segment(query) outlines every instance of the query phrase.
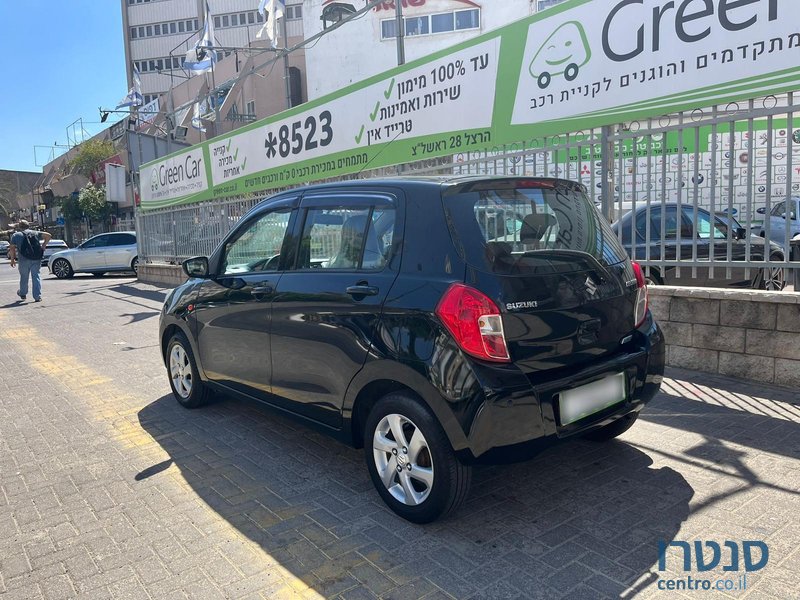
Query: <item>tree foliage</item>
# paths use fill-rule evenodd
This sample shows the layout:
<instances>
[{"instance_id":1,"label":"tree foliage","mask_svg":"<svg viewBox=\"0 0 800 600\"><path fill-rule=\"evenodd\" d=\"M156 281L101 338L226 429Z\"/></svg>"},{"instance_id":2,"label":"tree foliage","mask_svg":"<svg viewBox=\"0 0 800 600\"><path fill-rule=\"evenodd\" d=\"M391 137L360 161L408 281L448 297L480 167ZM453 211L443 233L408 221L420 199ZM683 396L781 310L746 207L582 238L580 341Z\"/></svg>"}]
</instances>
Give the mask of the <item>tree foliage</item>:
<instances>
[{"instance_id":1,"label":"tree foliage","mask_svg":"<svg viewBox=\"0 0 800 600\"><path fill-rule=\"evenodd\" d=\"M97 220L105 219L110 213L111 206L106 201L106 194L104 186L96 186L90 183L85 186L80 192L78 198L78 205L81 211L87 218Z\"/></svg>"},{"instance_id":2,"label":"tree foliage","mask_svg":"<svg viewBox=\"0 0 800 600\"><path fill-rule=\"evenodd\" d=\"M112 142L108 140L102 140L92 139L81 144L75 157L69 161L69 166L72 172L88 177L97 169L102 161L114 155L116 151Z\"/></svg>"}]
</instances>

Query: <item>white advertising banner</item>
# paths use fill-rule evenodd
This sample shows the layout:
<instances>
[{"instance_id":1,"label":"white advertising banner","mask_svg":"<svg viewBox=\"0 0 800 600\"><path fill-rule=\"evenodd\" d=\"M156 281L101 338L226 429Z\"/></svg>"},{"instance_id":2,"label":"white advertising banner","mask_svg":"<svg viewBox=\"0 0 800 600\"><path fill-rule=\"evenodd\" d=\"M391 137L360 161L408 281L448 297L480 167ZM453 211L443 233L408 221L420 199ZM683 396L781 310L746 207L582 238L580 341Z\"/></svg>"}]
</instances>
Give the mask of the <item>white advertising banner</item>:
<instances>
[{"instance_id":1,"label":"white advertising banner","mask_svg":"<svg viewBox=\"0 0 800 600\"><path fill-rule=\"evenodd\" d=\"M208 184L202 147L198 147L172 156L161 161L142 166L140 173L140 190L142 207L150 203L174 199L202 192L208 190Z\"/></svg>"},{"instance_id":2,"label":"white advertising banner","mask_svg":"<svg viewBox=\"0 0 800 600\"><path fill-rule=\"evenodd\" d=\"M584 115L619 114L633 107L649 106L657 110L660 103L686 95L702 105L706 97L710 100L729 87L740 86L746 79L754 96L768 90L784 70L796 68L800 59L800 33L797 19L800 3L783 0L597 0L559 13L556 17L534 22L529 25L512 120L513 125L529 124Z\"/></svg>"}]
</instances>

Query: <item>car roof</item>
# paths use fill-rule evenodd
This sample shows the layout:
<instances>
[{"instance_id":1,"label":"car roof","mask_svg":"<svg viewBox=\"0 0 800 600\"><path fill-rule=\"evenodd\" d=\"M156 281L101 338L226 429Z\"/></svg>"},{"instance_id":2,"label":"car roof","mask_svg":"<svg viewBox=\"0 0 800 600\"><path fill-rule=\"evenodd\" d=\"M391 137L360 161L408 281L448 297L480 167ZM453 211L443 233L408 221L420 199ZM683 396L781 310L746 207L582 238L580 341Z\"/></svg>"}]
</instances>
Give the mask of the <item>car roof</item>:
<instances>
[{"instance_id":1,"label":"car roof","mask_svg":"<svg viewBox=\"0 0 800 600\"><path fill-rule=\"evenodd\" d=\"M576 184L577 182L558 178L523 176L455 175L447 175L443 176L402 176L382 178L357 179L325 183L299 187L284 191L280 195L295 193L299 191L306 192L320 191L332 189L348 188L403 187L422 187L437 188L454 186L478 182L496 181L501 182L519 180L534 180L552 184L559 183Z\"/></svg>"}]
</instances>

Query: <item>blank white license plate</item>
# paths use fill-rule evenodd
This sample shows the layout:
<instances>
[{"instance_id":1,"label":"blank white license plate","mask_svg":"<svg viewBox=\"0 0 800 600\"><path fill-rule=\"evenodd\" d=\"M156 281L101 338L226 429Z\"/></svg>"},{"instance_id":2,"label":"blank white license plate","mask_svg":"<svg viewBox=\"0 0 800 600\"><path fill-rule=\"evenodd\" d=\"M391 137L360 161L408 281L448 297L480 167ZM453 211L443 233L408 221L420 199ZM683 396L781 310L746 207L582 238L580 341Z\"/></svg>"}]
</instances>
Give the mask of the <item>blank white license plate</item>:
<instances>
[{"instance_id":1,"label":"blank white license plate","mask_svg":"<svg viewBox=\"0 0 800 600\"><path fill-rule=\"evenodd\" d=\"M559 393L559 408L561 425L567 425L625 400L626 396L626 379L624 373L618 373L586 385Z\"/></svg>"}]
</instances>

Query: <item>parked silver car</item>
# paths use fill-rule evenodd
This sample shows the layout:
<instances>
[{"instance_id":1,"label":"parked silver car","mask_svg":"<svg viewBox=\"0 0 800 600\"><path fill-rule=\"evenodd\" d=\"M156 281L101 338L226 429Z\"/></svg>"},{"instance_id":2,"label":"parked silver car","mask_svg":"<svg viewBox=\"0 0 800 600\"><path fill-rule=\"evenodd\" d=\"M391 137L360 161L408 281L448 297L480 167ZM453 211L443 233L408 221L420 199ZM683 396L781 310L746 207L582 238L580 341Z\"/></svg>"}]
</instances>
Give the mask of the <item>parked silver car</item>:
<instances>
[{"instance_id":1,"label":"parked silver car","mask_svg":"<svg viewBox=\"0 0 800 600\"><path fill-rule=\"evenodd\" d=\"M71 278L75 273L82 272L91 273L96 276L100 276L107 272L132 271L136 273L138 269L138 262L136 238L135 232L116 232L102 234L92 237L75 248L55 253L50 258L48 264L50 272L60 279Z\"/></svg>"},{"instance_id":2,"label":"parked silver car","mask_svg":"<svg viewBox=\"0 0 800 600\"><path fill-rule=\"evenodd\" d=\"M792 197L787 200L783 200L773 205L770 214L766 216L766 210L763 206L757 210L758 214L765 215L765 220L758 234L762 237L765 237L766 232L769 232L770 240L786 248L786 226L787 218L789 221L789 240L800 234L800 197ZM787 202L789 207L787 212Z\"/></svg>"},{"instance_id":3,"label":"parked silver car","mask_svg":"<svg viewBox=\"0 0 800 600\"><path fill-rule=\"evenodd\" d=\"M56 239L51 239L47 244L42 259L41 266L48 266L50 258L53 254L69 249L69 247L64 240ZM41 242L41 236L40 239Z\"/></svg>"}]
</instances>

